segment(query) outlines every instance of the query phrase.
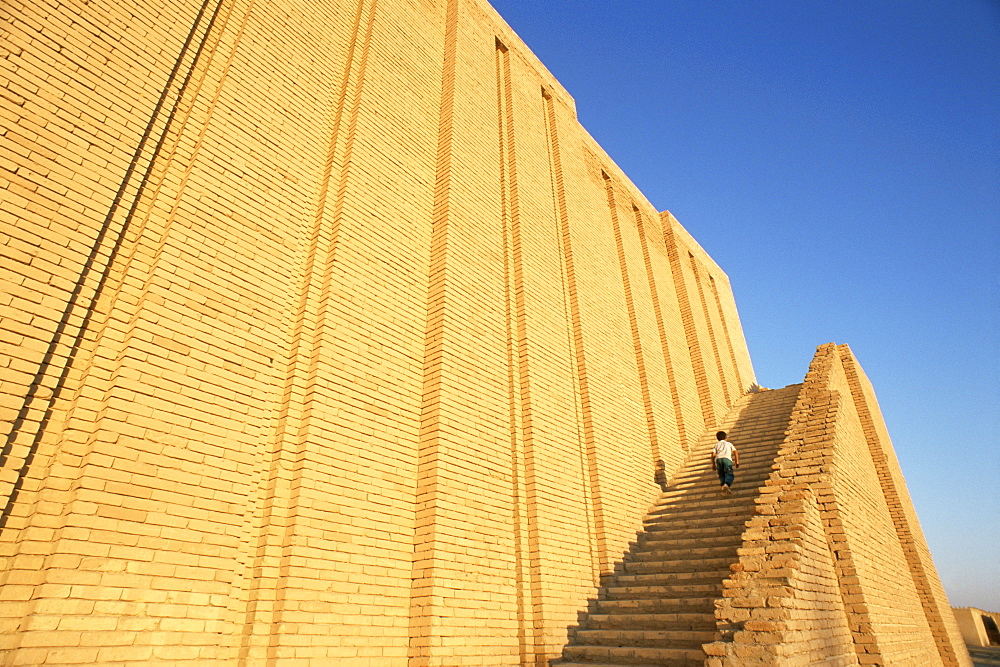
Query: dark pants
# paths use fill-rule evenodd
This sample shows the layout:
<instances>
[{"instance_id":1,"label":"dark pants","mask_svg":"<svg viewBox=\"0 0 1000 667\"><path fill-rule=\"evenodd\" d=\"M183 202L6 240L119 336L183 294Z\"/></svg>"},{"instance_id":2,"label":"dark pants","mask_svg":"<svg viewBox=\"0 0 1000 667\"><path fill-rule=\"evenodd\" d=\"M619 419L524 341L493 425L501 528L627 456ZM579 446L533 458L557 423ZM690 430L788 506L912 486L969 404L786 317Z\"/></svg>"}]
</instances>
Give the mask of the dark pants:
<instances>
[{"instance_id":1,"label":"dark pants","mask_svg":"<svg viewBox=\"0 0 1000 667\"><path fill-rule=\"evenodd\" d=\"M721 485L732 485L735 477L733 463L731 460L724 458L716 459L716 466Z\"/></svg>"}]
</instances>

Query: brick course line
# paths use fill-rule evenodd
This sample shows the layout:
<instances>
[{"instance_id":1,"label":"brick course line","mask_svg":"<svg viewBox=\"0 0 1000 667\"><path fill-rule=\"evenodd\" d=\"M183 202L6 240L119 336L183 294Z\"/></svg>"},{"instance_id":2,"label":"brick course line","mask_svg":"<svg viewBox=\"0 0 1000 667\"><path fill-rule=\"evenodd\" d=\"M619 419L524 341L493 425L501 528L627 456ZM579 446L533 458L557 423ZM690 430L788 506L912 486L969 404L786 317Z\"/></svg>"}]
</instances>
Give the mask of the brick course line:
<instances>
[{"instance_id":1,"label":"brick course line","mask_svg":"<svg viewBox=\"0 0 1000 667\"><path fill-rule=\"evenodd\" d=\"M563 265L570 319L569 326L575 366L574 378L577 385L579 416L582 428L581 456L587 513L588 538L592 562L594 584L598 585L600 573L611 568L605 531L600 479L598 473L594 428L575 268L556 116L552 96L543 89L549 147L552 170Z\"/></svg>"},{"instance_id":2,"label":"brick course line","mask_svg":"<svg viewBox=\"0 0 1000 667\"><path fill-rule=\"evenodd\" d=\"M56 352L72 319L85 284L89 279L107 237L111 234L111 224L133 179L147 144L152 137L175 80L178 76L211 1L205 0L182 47L124 175L81 273L72 290L60 320L0 454L0 470L7 468L15 442L30 412L36 409L31 405L43 382L56 362ZM165 141L179 104L190 81L223 2L218 0L203 34L198 42L187 73L177 90L174 102L163 121L163 128L153 149L146 167L139 178L135 195L121 225L111 241L107 260L100 272L94 292L84 310L81 321L59 373L32 440L17 472L17 477L0 512L0 531L6 525L40 441L52 416L54 405L64 386L77 353L94 315L95 309L128 229L140 201L157 156Z\"/></svg>"}]
</instances>

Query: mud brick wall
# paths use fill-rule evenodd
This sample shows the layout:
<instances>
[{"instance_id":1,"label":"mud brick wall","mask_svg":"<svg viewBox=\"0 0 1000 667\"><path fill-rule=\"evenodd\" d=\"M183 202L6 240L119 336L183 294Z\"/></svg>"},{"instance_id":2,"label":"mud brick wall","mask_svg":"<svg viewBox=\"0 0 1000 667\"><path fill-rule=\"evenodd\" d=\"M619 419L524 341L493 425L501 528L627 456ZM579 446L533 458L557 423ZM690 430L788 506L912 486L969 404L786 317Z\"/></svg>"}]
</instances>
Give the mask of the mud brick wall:
<instances>
[{"instance_id":1,"label":"mud brick wall","mask_svg":"<svg viewBox=\"0 0 1000 667\"><path fill-rule=\"evenodd\" d=\"M573 100L488 5L477 0L320 1L203 0L65 3L13 0L0 7L0 420L5 439L0 460L0 652L10 664L217 664L468 665L515 664L556 655L600 576L622 555L657 491L654 474L672 475L690 446L755 380L727 277L670 215L656 211L576 121Z\"/></svg>"},{"instance_id":2,"label":"mud brick wall","mask_svg":"<svg viewBox=\"0 0 1000 667\"><path fill-rule=\"evenodd\" d=\"M557 655L596 584L628 547L659 487L755 381L728 278L669 212L657 212L577 122L573 100L491 8L480 0L318 1L207 0L63 3L13 0L0 7L0 486L0 653L7 664L190 664L501 665L540 663ZM719 613L722 641L709 652L713 659L811 661L968 664L868 381L845 347L823 346L814 362Z\"/></svg>"},{"instance_id":3,"label":"mud brick wall","mask_svg":"<svg viewBox=\"0 0 1000 667\"><path fill-rule=\"evenodd\" d=\"M1000 620L1000 613L985 611L977 608L961 607L956 607L952 609L964 643L969 647L987 647L994 646L998 643L995 631ZM992 624L988 629L987 625L992 620Z\"/></svg>"}]
</instances>

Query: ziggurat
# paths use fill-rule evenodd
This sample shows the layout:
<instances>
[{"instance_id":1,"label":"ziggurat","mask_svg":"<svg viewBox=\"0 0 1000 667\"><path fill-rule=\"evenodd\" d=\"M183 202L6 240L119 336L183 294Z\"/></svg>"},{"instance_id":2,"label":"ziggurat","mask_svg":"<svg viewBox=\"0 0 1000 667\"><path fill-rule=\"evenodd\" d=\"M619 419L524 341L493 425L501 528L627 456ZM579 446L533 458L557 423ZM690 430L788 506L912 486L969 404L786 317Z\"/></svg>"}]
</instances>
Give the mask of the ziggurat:
<instances>
[{"instance_id":1,"label":"ziggurat","mask_svg":"<svg viewBox=\"0 0 1000 667\"><path fill-rule=\"evenodd\" d=\"M657 212L576 121L574 101L484 0L142 0L138 2L11 0L2 5L0 93L0 429L0 655L4 664L457 666L575 664L971 665L927 549L870 384L846 346L822 345L801 385L759 391L727 276L668 212ZM746 459L733 497L719 497L707 450L719 427L728 427Z\"/></svg>"}]
</instances>

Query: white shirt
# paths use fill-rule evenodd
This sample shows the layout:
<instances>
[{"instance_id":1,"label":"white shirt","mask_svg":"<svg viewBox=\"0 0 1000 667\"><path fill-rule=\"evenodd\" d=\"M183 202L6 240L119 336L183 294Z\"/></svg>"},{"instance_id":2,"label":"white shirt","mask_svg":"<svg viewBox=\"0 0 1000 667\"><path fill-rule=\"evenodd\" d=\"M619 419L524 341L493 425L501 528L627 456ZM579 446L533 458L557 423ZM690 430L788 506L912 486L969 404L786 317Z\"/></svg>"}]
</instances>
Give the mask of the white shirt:
<instances>
[{"instance_id":1,"label":"white shirt","mask_svg":"<svg viewBox=\"0 0 1000 667\"><path fill-rule=\"evenodd\" d=\"M733 454L736 450L736 447L731 443L725 440L723 440L716 443L713 450L716 459L721 459L723 458L733 460Z\"/></svg>"}]
</instances>

